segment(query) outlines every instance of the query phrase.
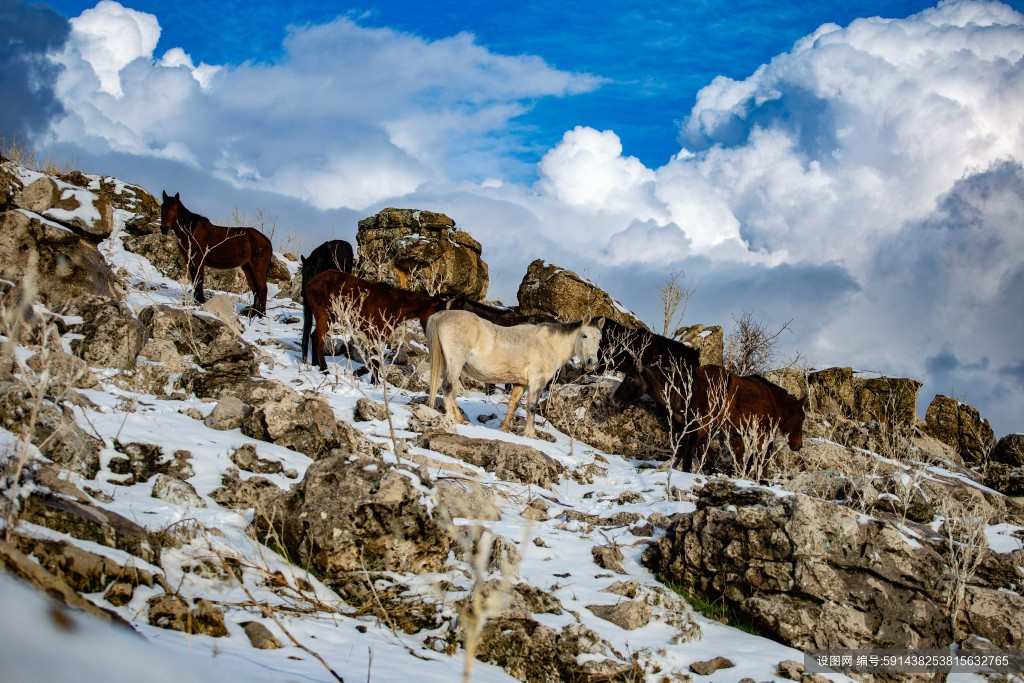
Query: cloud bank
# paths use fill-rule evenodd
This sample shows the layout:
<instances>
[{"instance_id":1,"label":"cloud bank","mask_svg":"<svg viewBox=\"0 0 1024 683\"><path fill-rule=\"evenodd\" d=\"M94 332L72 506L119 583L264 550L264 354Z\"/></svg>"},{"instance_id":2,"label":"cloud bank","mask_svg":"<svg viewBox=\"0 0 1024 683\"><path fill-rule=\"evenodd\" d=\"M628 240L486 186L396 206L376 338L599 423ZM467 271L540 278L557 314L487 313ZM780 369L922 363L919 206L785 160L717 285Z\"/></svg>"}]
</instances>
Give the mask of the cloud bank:
<instances>
[{"instance_id":1,"label":"cloud bank","mask_svg":"<svg viewBox=\"0 0 1024 683\"><path fill-rule=\"evenodd\" d=\"M650 287L674 269L685 269L697 286L689 319L729 327L732 316L748 310L776 325L793 318L789 347L801 350L820 366L836 364L926 380L924 405L936 391L968 399L1003 432L1024 429L1024 353L1020 349L1024 270L1024 122L1024 16L999 2L953 0L904 19L862 18L845 27L825 24L743 80L718 77L701 90L691 112L680 112L679 152L654 169L627 154L615 132L576 126L533 167L524 167L517 128L537 99L586 93L602 85L600 75L560 72L537 57L496 55L465 32L436 42L393 30L366 28L349 19L290 29L278 62L196 66L181 47L154 57L158 19L106 0L73 21L68 45L53 58L62 68L55 87L67 114L54 125L61 138L94 156L109 154L221 187L350 220L391 204L445 211L483 243L494 280L493 293L509 298L531 258L546 258L588 275L652 323L657 314Z\"/></svg>"}]
</instances>

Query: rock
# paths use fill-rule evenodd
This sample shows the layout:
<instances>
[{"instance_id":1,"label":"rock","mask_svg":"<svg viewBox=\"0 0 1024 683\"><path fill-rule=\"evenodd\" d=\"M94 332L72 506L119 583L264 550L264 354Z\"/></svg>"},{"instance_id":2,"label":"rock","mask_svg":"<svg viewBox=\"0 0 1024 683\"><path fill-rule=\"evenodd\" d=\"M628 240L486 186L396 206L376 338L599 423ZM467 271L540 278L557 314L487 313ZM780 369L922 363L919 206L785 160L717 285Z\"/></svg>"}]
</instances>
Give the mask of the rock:
<instances>
[{"instance_id":1,"label":"rock","mask_svg":"<svg viewBox=\"0 0 1024 683\"><path fill-rule=\"evenodd\" d=\"M38 374L46 370L53 381L60 385L65 385L83 389L96 387L100 382L86 362L75 356L56 350L51 350L44 354L36 354L28 358L26 362L29 368Z\"/></svg>"},{"instance_id":2,"label":"rock","mask_svg":"<svg viewBox=\"0 0 1024 683\"><path fill-rule=\"evenodd\" d=\"M126 304L98 298L80 298L58 309L63 315L80 316L84 321L73 330L83 338L72 340L71 348L91 366L133 370L136 366L136 359L147 340L147 329Z\"/></svg>"},{"instance_id":3,"label":"rock","mask_svg":"<svg viewBox=\"0 0 1024 683\"><path fill-rule=\"evenodd\" d=\"M42 213L56 205L60 197L60 192L55 181L48 177L40 177L13 194L12 203L16 206L38 214Z\"/></svg>"},{"instance_id":4,"label":"rock","mask_svg":"<svg viewBox=\"0 0 1024 683\"><path fill-rule=\"evenodd\" d=\"M695 512L676 516L665 535L643 553L643 561L665 581L672 581L708 599L722 599L772 637L800 649L857 648L944 648L953 639L944 597L949 587L948 562L934 543L909 544L896 526L860 516L859 512L798 494L781 497L765 489L737 488L728 480L710 481L698 494ZM1002 647L1019 641L1024 631L1001 616L985 618L979 608L966 616L976 634L998 640ZM1006 593L1007 615L1013 610L1020 595Z\"/></svg>"},{"instance_id":5,"label":"rock","mask_svg":"<svg viewBox=\"0 0 1024 683\"><path fill-rule=\"evenodd\" d=\"M434 484L437 492L438 505L448 513L453 518L462 518L478 520L498 521L501 517L496 495L492 489L470 479L460 479L440 479Z\"/></svg>"},{"instance_id":6,"label":"rock","mask_svg":"<svg viewBox=\"0 0 1024 683\"><path fill-rule=\"evenodd\" d=\"M704 676L710 675L722 669L735 667L733 662L726 658L720 656L709 660L700 661L692 663L689 668L691 672Z\"/></svg>"},{"instance_id":7,"label":"rock","mask_svg":"<svg viewBox=\"0 0 1024 683\"><path fill-rule=\"evenodd\" d=\"M632 600L628 600L611 605L588 605L587 609L600 618L615 624L625 630L633 630L645 626L649 623L652 612L652 608L644 602Z\"/></svg>"},{"instance_id":8,"label":"rock","mask_svg":"<svg viewBox=\"0 0 1024 683\"><path fill-rule=\"evenodd\" d=\"M683 343L687 343L700 351L699 365L711 364L718 365L724 365L724 335L722 326L706 326L698 323L698 325L680 327L675 333L675 339Z\"/></svg>"},{"instance_id":9,"label":"rock","mask_svg":"<svg viewBox=\"0 0 1024 683\"><path fill-rule=\"evenodd\" d=\"M367 458L335 456L312 463L302 481L287 493L272 500L265 515L257 514L254 523L261 532L273 531L290 556L300 564L312 567L327 584L343 584L348 573L369 570L422 573L441 570L447 559L451 540L435 521L425 503L421 489L428 481L414 482L407 471Z\"/></svg>"},{"instance_id":10,"label":"rock","mask_svg":"<svg viewBox=\"0 0 1024 683\"><path fill-rule=\"evenodd\" d=\"M254 407L251 413L243 419L242 432L251 437L267 441L300 452L316 460L333 454L351 451L340 424L329 404L321 397L311 393L297 399L289 398L268 402Z\"/></svg>"},{"instance_id":11,"label":"rock","mask_svg":"<svg viewBox=\"0 0 1024 683\"><path fill-rule=\"evenodd\" d=\"M111 511L98 508L91 504L40 490L32 492L24 502L21 516L22 520L50 528L82 540L91 541L127 552L153 564L159 564L159 546L152 534L137 524Z\"/></svg>"},{"instance_id":12,"label":"rock","mask_svg":"<svg viewBox=\"0 0 1024 683\"><path fill-rule=\"evenodd\" d=\"M174 504L190 508L203 508L207 506L205 500L199 496L195 489L190 483L162 474L157 474L152 491L152 497Z\"/></svg>"},{"instance_id":13,"label":"rock","mask_svg":"<svg viewBox=\"0 0 1024 683\"><path fill-rule=\"evenodd\" d=\"M852 368L834 367L809 373L803 378L796 372L781 373L777 370L772 377L784 376L785 388L798 398L810 397L809 410L821 415L841 417L859 422L896 420L900 424L914 424L916 417L916 402L921 383L913 379L883 377L866 379L854 376Z\"/></svg>"},{"instance_id":14,"label":"rock","mask_svg":"<svg viewBox=\"0 0 1024 683\"><path fill-rule=\"evenodd\" d=\"M622 551L617 546L606 545L602 546L595 546L591 549L594 562L597 566L619 574L626 574L620 563L624 558Z\"/></svg>"},{"instance_id":15,"label":"rock","mask_svg":"<svg viewBox=\"0 0 1024 683\"><path fill-rule=\"evenodd\" d=\"M265 477L255 476L242 480L237 476L225 475L222 479L221 486L210 493L210 497L222 507L233 509L243 509L254 508L260 515L269 508L270 502L285 491Z\"/></svg>"},{"instance_id":16,"label":"rock","mask_svg":"<svg viewBox=\"0 0 1024 683\"><path fill-rule=\"evenodd\" d=\"M547 487L556 482L565 468L553 459L530 446L498 440L477 439L456 434L435 433L424 434L419 441L420 446L464 461L494 473L502 480Z\"/></svg>"},{"instance_id":17,"label":"rock","mask_svg":"<svg viewBox=\"0 0 1024 683\"><path fill-rule=\"evenodd\" d=\"M997 462L990 462L985 469L985 485L1007 496L1024 496L1024 468L1011 466Z\"/></svg>"},{"instance_id":18,"label":"rock","mask_svg":"<svg viewBox=\"0 0 1024 683\"><path fill-rule=\"evenodd\" d=\"M227 636L229 633L224 622L223 610L204 599L196 600L195 607L190 610L185 600L176 594L155 595L147 601L149 624L162 628L184 632L195 635L199 634L217 637Z\"/></svg>"},{"instance_id":19,"label":"rock","mask_svg":"<svg viewBox=\"0 0 1024 683\"><path fill-rule=\"evenodd\" d=\"M365 397L361 397L357 401L354 413L354 421L384 421L388 419L389 412L385 406Z\"/></svg>"},{"instance_id":20,"label":"rock","mask_svg":"<svg viewBox=\"0 0 1024 683\"><path fill-rule=\"evenodd\" d=\"M640 320L602 290L571 271L546 263L542 260L535 260L529 265L518 291L519 312L524 315L541 315L567 322L577 321L586 318L605 317L632 328L648 329Z\"/></svg>"},{"instance_id":21,"label":"rock","mask_svg":"<svg viewBox=\"0 0 1024 683\"><path fill-rule=\"evenodd\" d=\"M284 468L280 461L263 459L258 456L255 446L251 444L245 444L234 451L231 456L231 461L242 470L259 474L275 474L283 472Z\"/></svg>"},{"instance_id":22,"label":"rock","mask_svg":"<svg viewBox=\"0 0 1024 683\"><path fill-rule=\"evenodd\" d=\"M992 451L991 460L996 462L1001 463L1015 467L1024 467L1024 434L1017 433L1007 435L999 439Z\"/></svg>"},{"instance_id":23,"label":"rock","mask_svg":"<svg viewBox=\"0 0 1024 683\"><path fill-rule=\"evenodd\" d=\"M666 413L652 400L641 400L625 406L616 405L610 397L620 383L612 379L602 379L596 382L583 384L552 384L544 405L544 417L559 430L593 447L609 453L617 453L627 457L643 459L665 459L669 454L666 449L669 439Z\"/></svg>"},{"instance_id":24,"label":"rock","mask_svg":"<svg viewBox=\"0 0 1024 683\"><path fill-rule=\"evenodd\" d=\"M454 421L445 414L421 403L410 406L410 418L408 430L421 433L432 432L440 432L452 434L457 433Z\"/></svg>"},{"instance_id":25,"label":"rock","mask_svg":"<svg viewBox=\"0 0 1024 683\"><path fill-rule=\"evenodd\" d=\"M803 664L794 660L783 660L778 663L776 671L777 675L790 680L801 681L804 674L804 668Z\"/></svg>"},{"instance_id":26,"label":"rock","mask_svg":"<svg viewBox=\"0 0 1024 683\"><path fill-rule=\"evenodd\" d=\"M245 417L253 411L236 396L227 395L222 397L217 403L211 413L204 420L205 425L213 429L224 431L241 428Z\"/></svg>"},{"instance_id":27,"label":"rock","mask_svg":"<svg viewBox=\"0 0 1024 683\"><path fill-rule=\"evenodd\" d=\"M223 392L238 394L233 388L247 381L257 373L258 363L254 347L237 336L221 321L213 317L163 305L145 307L139 314L139 318L146 327L152 339L172 341L177 352L183 356L190 356L195 364L183 372L179 380L181 386L190 390L200 396L216 396Z\"/></svg>"},{"instance_id":28,"label":"rock","mask_svg":"<svg viewBox=\"0 0 1024 683\"><path fill-rule=\"evenodd\" d=\"M953 447L969 465L980 464L986 460L995 443L994 433L987 420L982 419L976 409L955 399L937 394L927 409L925 420L925 431L939 440Z\"/></svg>"},{"instance_id":29,"label":"rock","mask_svg":"<svg viewBox=\"0 0 1024 683\"><path fill-rule=\"evenodd\" d=\"M130 599L133 588L141 585L153 587L153 577L148 571L135 567L133 559L123 564L102 555L88 551L64 540L52 540L15 535L12 542L20 551L31 557L47 572L63 581L72 589L80 593L97 593L102 591L115 579L126 586L122 591L126 591Z\"/></svg>"},{"instance_id":30,"label":"rock","mask_svg":"<svg viewBox=\"0 0 1024 683\"><path fill-rule=\"evenodd\" d=\"M38 299L50 308L90 295L117 300L123 299L124 291L119 278L113 272L95 246L68 229L36 214L14 210L0 212L0 278L21 284L28 272L36 272Z\"/></svg>"},{"instance_id":31,"label":"rock","mask_svg":"<svg viewBox=\"0 0 1024 683\"><path fill-rule=\"evenodd\" d=\"M77 425L69 407L59 408L48 402L43 402L33 420L31 395L26 387L16 384L0 384L0 426L19 435L23 427L31 431L31 442L39 448L42 454L65 469L72 471L90 479L95 477L100 467L99 453L104 446L103 442L88 433Z\"/></svg>"},{"instance_id":32,"label":"rock","mask_svg":"<svg viewBox=\"0 0 1024 683\"><path fill-rule=\"evenodd\" d=\"M242 334L244 327L238 317L234 301L226 294L218 294L209 298L201 305L200 310L213 314L227 326L232 331L236 334Z\"/></svg>"},{"instance_id":33,"label":"rock","mask_svg":"<svg viewBox=\"0 0 1024 683\"><path fill-rule=\"evenodd\" d=\"M116 456L110 459L108 466L113 473L127 476L124 480L115 483L129 485L148 480L158 474L168 474L170 467L170 462L164 455L162 448L156 445L138 442L123 444L115 440L114 447L123 457Z\"/></svg>"},{"instance_id":34,"label":"rock","mask_svg":"<svg viewBox=\"0 0 1024 683\"><path fill-rule=\"evenodd\" d=\"M280 649L282 646L278 639L274 636L267 626L260 622L254 621L247 621L240 624L248 637L251 645L257 649Z\"/></svg>"},{"instance_id":35,"label":"rock","mask_svg":"<svg viewBox=\"0 0 1024 683\"><path fill-rule=\"evenodd\" d=\"M559 631L541 624L528 615L508 611L487 622L482 634L477 656L479 660L499 665L510 675L522 681L548 682L586 680L621 680L631 671L631 663L619 661L608 644L595 632L579 624L568 624Z\"/></svg>"},{"instance_id":36,"label":"rock","mask_svg":"<svg viewBox=\"0 0 1024 683\"><path fill-rule=\"evenodd\" d=\"M104 595L104 599L111 604L115 606L122 606L128 604L131 600L134 594L134 586L130 583L122 581L113 581L107 590Z\"/></svg>"},{"instance_id":37,"label":"rock","mask_svg":"<svg viewBox=\"0 0 1024 683\"><path fill-rule=\"evenodd\" d=\"M394 284L402 288L451 296L460 294L479 301L486 293L488 286L488 267L481 257L481 245L466 232L456 229L455 222L444 214L406 209L388 208L358 222L357 237L359 258L355 274L368 279Z\"/></svg>"}]
</instances>

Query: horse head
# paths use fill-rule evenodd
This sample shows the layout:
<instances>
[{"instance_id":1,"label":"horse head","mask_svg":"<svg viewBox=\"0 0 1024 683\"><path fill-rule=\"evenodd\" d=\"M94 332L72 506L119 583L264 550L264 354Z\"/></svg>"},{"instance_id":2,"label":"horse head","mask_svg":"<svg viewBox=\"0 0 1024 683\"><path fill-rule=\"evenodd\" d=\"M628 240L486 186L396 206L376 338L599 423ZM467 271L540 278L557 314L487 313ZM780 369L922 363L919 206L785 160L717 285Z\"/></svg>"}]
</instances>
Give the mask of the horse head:
<instances>
[{"instance_id":1,"label":"horse head","mask_svg":"<svg viewBox=\"0 0 1024 683\"><path fill-rule=\"evenodd\" d=\"M183 207L180 201L180 193L176 193L173 197L169 197L165 190L162 197L161 214L161 224L160 228L163 235L167 235L169 230L178 226L179 215Z\"/></svg>"},{"instance_id":2,"label":"horse head","mask_svg":"<svg viewBox=\"0 0 1024 683\"><path fill-rule=\"evenodd\" d=\"M605 319L601 318L592 323L589 318L580 323L579 333L574 344L573 352L581 361L587 371L593 370L598 364L598 353Z\"/></svg>"},{"instance_id":3,"label":"horse head","mask_svg":"<svg viewBox=\"0 0 1024 683\"><path fill-rule=\"evenodd\" d=\"M797 404L783 420L781 426L783 431L787 434L789 448L793 451L799 451L803 444L803 424L805 416L805 407L809 399L805 398Z\"/></svg>"},{"instance_id":4,"label":"horse head","mask_svg":"<svg viewBox=\"0 0 1024 683\"><path fill-rule=\"evenodd\" d=\"M622 380L612 395L612 401L618 405L623 405L633 403L640 399L643 395L648 393L649 387L646 374L643 370L643 366L635 366L631 372L625 373Z\"/></svg>"}]
</instances>

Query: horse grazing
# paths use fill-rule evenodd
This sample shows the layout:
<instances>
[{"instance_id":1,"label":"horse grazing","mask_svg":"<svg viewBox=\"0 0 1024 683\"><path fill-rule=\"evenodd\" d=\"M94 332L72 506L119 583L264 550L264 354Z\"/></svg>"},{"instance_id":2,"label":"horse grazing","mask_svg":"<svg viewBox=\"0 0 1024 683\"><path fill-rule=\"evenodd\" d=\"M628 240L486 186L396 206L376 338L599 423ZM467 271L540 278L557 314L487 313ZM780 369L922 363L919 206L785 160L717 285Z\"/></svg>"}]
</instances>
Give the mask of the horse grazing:
<instances>
[{"instance_id":1,"label":"horse grazing","mask_svg":"<svg viewBox=\"0 0 1024 683\"><path fill-rule=\"evenodd\" d=\"M249 310L265 316L267 297L267 276L272 258L272 245L270 239L254 228L242 227L225 227L212 224L207 218L189 211L181 202L179 192L172 197L163 192L161 220L161 233L167 235L171 229L177 238L178 249L186 263L190 279L194 284L194 297L197 303L205 303L204 284L204 266L219 269L241 268L255 298Z\"/></svg>"},{"instance_id":2,"label":"horse grazing","mask_svg":"<svg viewBox=\"0 0 1024 683\"><path fill-rule=\"evenodd\" d=\"M767 434L775 427L787 436L789 448L797 452L802 446L804 403L761 376L739 376L718 365L705 365L679 371L660 365L637 367L636 372L627 375L611 397L618 403L629 403L647 394L668 410L676 423L687 432L683 440L683 466L686 471L691 471L694 454L702 451L710 435L720 431L730 433L734 455L742 462L744 448L741 436L735 432L755 424L760 434Z\"/></svg>"},{"instance_id":3,"label":"horse grazing","mask_svg":"<svg viewBox=\"0 0 1024 683\"><path fill-rule=\"evenodd\" d=\"M350 274L354 266L354 256L353 249L350 243L344 240L332 240L323 243L312 251L308 258L301 256L301 294L303 301L303 328L301 341L302 361L306 359L309 347L309 341L313 318L306 294L307 285L316 275L327 270L338 270Z\"/></svg>"},{"instance_id":4,"label":"horse grazing","mask_svg":"<svg viewBox=\"0 0 1024 683\"><path fill-rule=\"evenodd\" d=\"M463 372L483 383L512 383L507 413L500 427L501 431L508 431L523 393L527 392L527 416L524 436L535 437L534 418L542 390L562 365L573 356L579 357L587 369L597 367L597 354L604 318L592 322L526 324L506 327L496 325L468 311L450 310L437 313L429 318L426 331L431 370L428 406L433 406L442 376L446 385L445 412L453 420L465 423L456 403L458 382Z\"/></svg>"},{"instance_id":5,"label":"horse grazing","mask_svg":"<svg viewBox=\"0 0 1024 683\"><path fill-rule=\"evenodd\" d=\"M366 332L371 328L386 331L407 320L418 319L423 329L427 330L427 320L431 315L444 308L445 303L443 299L368 280L337 270L327 270L313 277L306 285L306 299L315 321L312 337L312 362L325 372L327 368L324 352L324 342L330 322L334 322L335 311L332 304L339 299L347 299L354 305L358 306L359 323Z\"/></svg>"}]
</instances>

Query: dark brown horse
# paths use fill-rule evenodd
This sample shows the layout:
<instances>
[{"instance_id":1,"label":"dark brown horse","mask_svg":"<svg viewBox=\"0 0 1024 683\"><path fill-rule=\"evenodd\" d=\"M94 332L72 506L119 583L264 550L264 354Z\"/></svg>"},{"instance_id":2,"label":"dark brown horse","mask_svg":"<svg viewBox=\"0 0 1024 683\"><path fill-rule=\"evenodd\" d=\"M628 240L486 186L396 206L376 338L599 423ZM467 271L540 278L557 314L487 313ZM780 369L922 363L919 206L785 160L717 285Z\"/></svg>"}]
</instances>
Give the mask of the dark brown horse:
<instances>
[{"instance_id":1,"label":"dark brown horse","mask_svg":"<svg viewBox=\"0 0 1024 683\"><path fill-rule=\"evenodd\" d=\"M743 458L743 444L736 430L754 422L763 434L776 427L787 436L790 449L797 452L802 446L804 403L761 376L739 376L718 365L697 366L687 370L670 370L661 365L649 366L640 365L633 373L627 375L613 394L613 400L622 403L633 402L646 393L671 412L674 421L689 432L683 442L683 466L686 471L691 471L694 454L701 452L710 436L717 432L730 433L734 452L737 458ZM692 389L688 399L685 384L689 382Z\"/></svg>"},{"instance_id":2,"label":"dark brown horse","mask_svg":"<svg viewBox=\"0 0 1024 683\"><path fill-rule=\"evenodd\" d=\"M312 326L313 316L306 293L307 285L316 275L328 270L338 270L350 274L354 266L354 256L353 249L350 243L344 240L331 240L320 245L311 252L308 258L301 258L301 293L303 301L303 328L301 341L302 361L306 359L309 347L309 339Z\"/></svg>"},{"instance_id":3,"label":"dark brown horse","mask_svg":"<svg viewBox=\"0 0 1024 683\"><path fill-rule=\"evenodd\" d=\"M362 325L380 330L386 330L410 319L417 319L426 331L427 320L432 314L445 308L445 299L402 289L388 284L367 280L336 270L327 270L310 279L306 289L306 300L312 311L315 323L312 335L312 362L318 365L323 372L327 369L324 353L324 345L328 327L334 319L333 302L342 297L358 305Z\"/></svg>"},{"instance_id":4,"label":"dark brown horse","mask_svg":"<svg viewBox=\"0 0 1024 683\"><path fill-rule=\"evenodd\" d=\"M186 263L190 279L194 284L194 299L200 304L205 301L204 287L204 266L219 269L241 268L254 296L253 306L249 309L265 316L267 299L267 277L272 257L272 245L270 239L254 228L216 226L204 217L190 211L181 203L179 194L170 197L163 191L161 231L165 236L172 229L177 239L178 249Z\"/></svg>"},{"instance_id":5,"label":"dark brown horse","mask_svg":"<svg viewBox=\"0 0 1024 683\"><path fill-rule=\"evenodd\" d=\"M600 371L614 370L622 372L627 375L634 374L638 365L668 367L674 364L684 368L691 368L700 365L700 355L698 350L689 345L643 329L632 328L608 319L605 325L601 345L600 355L603 366Z\"/></svg>"}]
</instances>

